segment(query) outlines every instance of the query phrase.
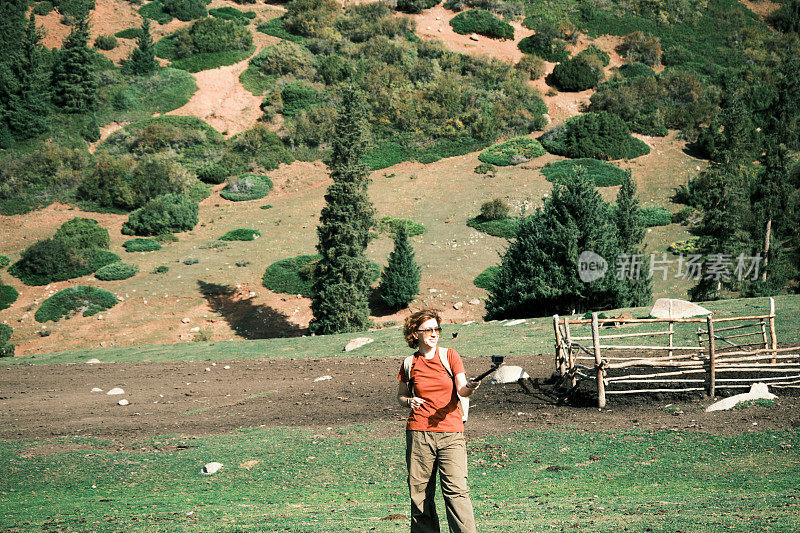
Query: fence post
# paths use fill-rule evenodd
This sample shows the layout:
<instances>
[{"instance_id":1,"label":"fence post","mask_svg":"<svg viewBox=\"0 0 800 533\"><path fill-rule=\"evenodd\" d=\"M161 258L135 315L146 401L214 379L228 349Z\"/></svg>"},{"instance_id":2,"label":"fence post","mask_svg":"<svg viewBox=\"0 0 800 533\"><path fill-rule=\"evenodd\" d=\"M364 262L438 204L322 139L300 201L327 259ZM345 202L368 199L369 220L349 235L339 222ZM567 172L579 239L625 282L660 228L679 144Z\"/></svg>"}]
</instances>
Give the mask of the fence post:
<instances>
[{"instance_id":1,"label":"fence post","mask_svg":"<svg viewBox=\"0 0 800 533\"><path fill-rule=\"evenodd\" d=\"M775 302L773 298L770 298L770 307L769 320L770 328L771 344L772 356L771 363L774 364L776 363L777 349L777 342L775 322Z\"/></svg>"},{"instance_id":2,"label":"fence post","mask_svg":"<svg viewBox=\"0 0 800 533\"><path fill-rule=\"evenodd\" d=\"M674 321L670 319L669 326L669 344L668 344L670 349L668 352L668 356L671 358L673 355L673 351L671 348L673 347L674 327Z\"/></svg>"},{"instance_id":3,"label":"fence post","mask_svg":"<svg viewBox=\"0 0 800 533\"><path fill-rule=\"evenodd\" d=\"M573 351L572 343L571 332L569 324L569 320L566 316L564 319L564 332L566 336L567 362L567 366L568 372L572 373L572 386L575 386L574 365L575 365Z\"/></svg>"},{"instance_id":4,"label":"fence post","mask_svg":"<svg viewBox=\"0 0 800 533\"><path fill-rule=\"evenodd\" d=\"M709 375L708 392L709 396L713 398L715 395L715 347L713 319L710 313L707 317L707 323L709 347L708 346L709 354Z\"/></svg>"},{"instance_id":5,"label":"fence post","mask_svg":"<svg viewBox=\"0 0 800 533\"><path fill-rule=\"evenodd\" d=\"M559 317L556 313L553 317L553 321L555 336L555 340L556 344L555 349L555 363L556 369L562 377L565 373L565 365L561 332L559 325Z\"/></svg>"},{"instance_id":6,"label":"fence post","mask_svg":"<svg viewBox=\"0 0 800 533\"><path fill-rule=\"evenodd\" d=\"M598 315L595 311L592 315L592 331L593 345L595 360L596 379L598 392L598 408L604 408L606 404L605 385L603 379L604 372L602 365L602 360L600 352L600 339L599 330Z\"/></svg>"}]
</instances>

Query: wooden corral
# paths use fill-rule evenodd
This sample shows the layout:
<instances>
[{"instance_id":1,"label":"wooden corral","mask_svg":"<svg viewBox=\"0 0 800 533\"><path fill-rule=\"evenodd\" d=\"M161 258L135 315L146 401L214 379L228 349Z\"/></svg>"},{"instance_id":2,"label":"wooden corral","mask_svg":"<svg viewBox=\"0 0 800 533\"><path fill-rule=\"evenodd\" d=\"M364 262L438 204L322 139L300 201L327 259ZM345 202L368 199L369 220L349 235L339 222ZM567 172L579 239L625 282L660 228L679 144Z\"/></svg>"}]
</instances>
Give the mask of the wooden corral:
<instances>
[{"instance_id":1,"label":"wooden corral","mask_svg":"<svg viewBox=\"0 0 800 533\"><path fill-rule=\"evenodd\" d=\"M637 319L624 317L600 318L594 312L591 319L572 319L553 316L555 339L555 363L557 372L575 388L583 380L595 381L599 407L606 407L606 395L643 393L704 391L713 398L721 388L749 388L753 383L762 382L772 387L800 387L800 346L779 348L776 336L774 299L770 299L770 311L765 315L716 318L711 315L694 318L655 318ZM618 326L612 334L603 332L609 326Z\"/></svg>"}]
</instances>

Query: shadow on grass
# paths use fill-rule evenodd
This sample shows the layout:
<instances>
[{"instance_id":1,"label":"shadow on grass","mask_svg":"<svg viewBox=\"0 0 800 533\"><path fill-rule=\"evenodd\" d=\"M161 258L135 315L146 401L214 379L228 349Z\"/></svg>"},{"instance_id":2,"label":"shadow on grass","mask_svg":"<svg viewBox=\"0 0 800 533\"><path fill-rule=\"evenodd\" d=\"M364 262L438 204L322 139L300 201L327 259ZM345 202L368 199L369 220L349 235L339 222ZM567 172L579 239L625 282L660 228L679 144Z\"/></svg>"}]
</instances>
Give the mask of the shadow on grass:
<instances>
[{"instance_id":1,"label":"shadow on grass","mask_svg":"<svg viewBox=\"0 0 800 533\"><path fill-rule=\"evenodd\" d=\"M683 149L682 148L683 153L693 158L703 160L709 161L709 157L707 153L702 148L699 143L695 142L687 143Z\"/></svg>"},{"instance_id":2,"label":"shadow on grass","mask_svg":"<svg viewBox=\"0 0 800 533\"><path fill-rule=\"evenodd\" d=\"M242 299L234 286L208 283L198 279L198 285L201 293L206 299L213 310L223 316L237 335L247 340L283 337L296 337L306 333L306 329L290 322L288 316L268 306L255 304L249 299Z\"/></svg>"}]
</instances>

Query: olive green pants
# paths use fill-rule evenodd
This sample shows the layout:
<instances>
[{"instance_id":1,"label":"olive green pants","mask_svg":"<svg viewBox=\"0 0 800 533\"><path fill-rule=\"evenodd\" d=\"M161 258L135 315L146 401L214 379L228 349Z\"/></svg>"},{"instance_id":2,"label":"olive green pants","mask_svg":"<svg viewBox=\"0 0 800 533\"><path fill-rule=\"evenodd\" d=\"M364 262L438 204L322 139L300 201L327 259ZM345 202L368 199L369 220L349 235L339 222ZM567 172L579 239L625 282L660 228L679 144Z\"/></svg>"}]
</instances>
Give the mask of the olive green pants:
<instances>
[{"instance_id":1,"label":"olive green pants","mask_svg":"<svg viewBox=\"0 0 800 533\"><path fill-rule=\"evenodd\" d=\"M477 533L467 482L467 462L466 445L463 433L418 431L406 430L406 457L411 504L411 533L438 533L440 529L434 501L437 471L439 475L450 533Z\"/></svg>"}]
</instances>

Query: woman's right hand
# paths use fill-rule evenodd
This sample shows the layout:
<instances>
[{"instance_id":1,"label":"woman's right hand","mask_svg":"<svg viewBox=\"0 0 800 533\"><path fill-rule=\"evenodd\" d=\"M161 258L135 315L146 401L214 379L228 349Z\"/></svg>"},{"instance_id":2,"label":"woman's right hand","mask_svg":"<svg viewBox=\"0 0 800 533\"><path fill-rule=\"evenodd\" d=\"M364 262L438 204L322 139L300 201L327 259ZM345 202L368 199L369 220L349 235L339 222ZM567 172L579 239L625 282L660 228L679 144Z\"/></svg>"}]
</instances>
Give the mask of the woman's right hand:
<instances>
[{"instance_id":1,"label":"woman's right hand","mask_svg":"<svg viewBox=\"0 0 800 533\"><path fill-rule=\"evenodd\" d=\"M411 397L409 401L409 405L412 409L416 409L422 406L425 402L425 400L421 398L417 397Z\"/></svg>"}]
</instances>

